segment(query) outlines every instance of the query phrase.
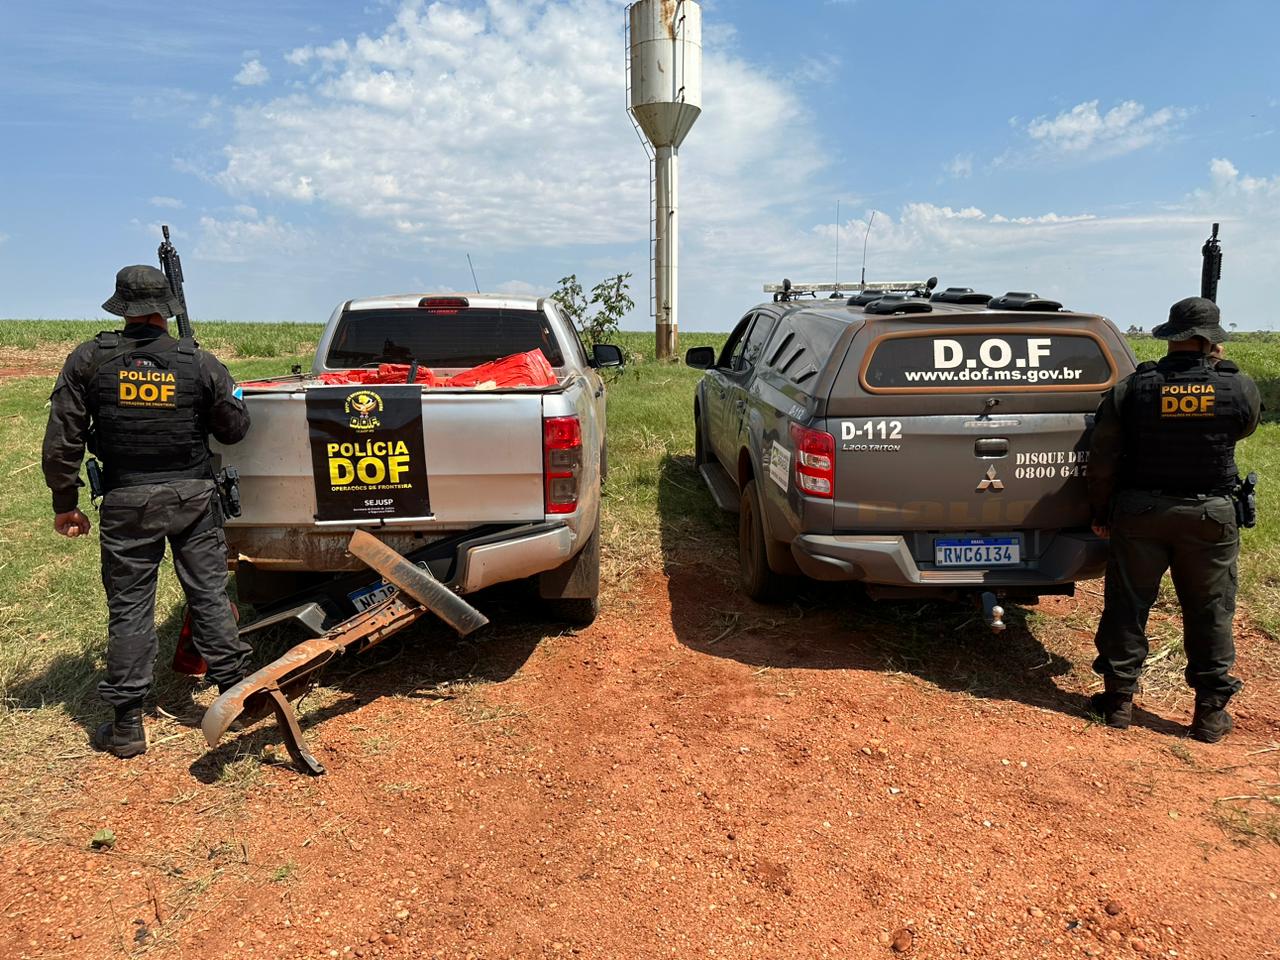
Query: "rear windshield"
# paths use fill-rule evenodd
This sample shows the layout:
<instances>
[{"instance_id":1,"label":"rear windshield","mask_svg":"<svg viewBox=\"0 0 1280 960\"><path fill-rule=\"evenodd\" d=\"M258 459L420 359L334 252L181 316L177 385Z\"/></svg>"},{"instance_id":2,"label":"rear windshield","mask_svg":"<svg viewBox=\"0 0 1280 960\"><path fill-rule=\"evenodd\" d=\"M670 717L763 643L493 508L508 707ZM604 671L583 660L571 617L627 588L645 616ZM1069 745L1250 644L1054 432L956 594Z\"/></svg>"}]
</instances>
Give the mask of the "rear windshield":
<instances>
[{"instance_id":1,"label":"rear windshield","mask_svg":"<svg viewBox=\"0 0 1280 960\"><path fill-rule=\"evenodd\" d=\"M887 335L874 342L862 367L862 387L870 393L959 392L1082 390L1097 390L1110 386L1115 374L1112 358L1100 340L1088 333L1048 329L1018 330L1001 329L994 331L934 331Z\"/></svg>"},{"instance_id":2,"label":"rear windshield","mask_svg":"<svg viewBox=\"0 0 1280 960\"><path fill-rule=\"evenodd\" d=\"M471 308L452 313L441 313L413 308L396 308L352 311L344 313L339 321L324 364L331 368L351 368L380 363L407 363L415 361L426 367L447 368L468 368L510 355L540 349L553 367L563 366L564 360L544 312L533 310Z\"/></svg>"}]
</instances>

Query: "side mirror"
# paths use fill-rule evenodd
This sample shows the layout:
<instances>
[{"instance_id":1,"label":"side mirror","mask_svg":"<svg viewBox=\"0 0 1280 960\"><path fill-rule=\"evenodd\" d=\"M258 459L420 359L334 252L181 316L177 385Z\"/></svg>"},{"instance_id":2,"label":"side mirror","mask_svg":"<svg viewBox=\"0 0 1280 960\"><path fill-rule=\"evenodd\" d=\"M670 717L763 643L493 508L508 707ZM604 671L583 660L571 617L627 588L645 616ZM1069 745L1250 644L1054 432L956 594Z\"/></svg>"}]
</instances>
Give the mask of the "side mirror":
<instances>
[{"instance_id":1,"label":"side mirror","mask_svg":"<svg viewBox=\"0 0 1280 960\"><path fill-rule=\"evenodd\" d=\"M686 354L685 361L688 366L698 369L707 369L713 367L716 361L716 352L714 348L709 346L701 346L689 349Z\"/></svg>"},{"instance_id":2,"label":"side mirror","mask_svg":"<svg viewBox=\"0 0 1280 960\"><path fill-rule=\"evenodd\" d=\"M592 346L592 367L601 368L622 367L625 362L625 356L619 345L599 343Z\"/></svg>"}]
</instances>

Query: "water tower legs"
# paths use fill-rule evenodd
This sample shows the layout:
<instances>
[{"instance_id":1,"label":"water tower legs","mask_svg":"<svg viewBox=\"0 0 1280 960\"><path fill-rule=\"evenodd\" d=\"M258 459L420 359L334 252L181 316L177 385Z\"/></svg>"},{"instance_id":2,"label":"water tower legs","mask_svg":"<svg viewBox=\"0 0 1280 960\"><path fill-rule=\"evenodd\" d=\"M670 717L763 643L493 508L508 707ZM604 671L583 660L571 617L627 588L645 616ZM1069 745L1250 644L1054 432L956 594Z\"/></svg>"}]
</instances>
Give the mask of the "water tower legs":
<instances>
[{"instance_id":1,"label":"water tower legs","mask_svg":"<svg viewBox=\"0 0 1280 960\"><path fill-rule=\"evenodd\" d=\"M677 356L678 349L678 150L670 146L656 147L655 166L655 201L656 209L654 265L655 293L656 357L661 360Z\"/></svg>"}]
</instances>

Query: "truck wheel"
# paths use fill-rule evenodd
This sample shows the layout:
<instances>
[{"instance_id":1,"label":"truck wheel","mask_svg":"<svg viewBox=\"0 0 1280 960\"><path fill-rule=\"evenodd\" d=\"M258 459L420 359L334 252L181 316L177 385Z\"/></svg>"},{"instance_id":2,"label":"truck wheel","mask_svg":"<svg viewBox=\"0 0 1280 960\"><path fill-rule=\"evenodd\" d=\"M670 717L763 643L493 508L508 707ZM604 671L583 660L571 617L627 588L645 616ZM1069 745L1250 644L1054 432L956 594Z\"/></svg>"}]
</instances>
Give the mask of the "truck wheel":
<instances>
[{"instance_id":1,"label":"truck wheel","mask_svg":"<svg viewBox=\"0 0 1280 960\"><path fill-rule=\"evenodd\" d=\"M549 619L569 625L580 627L590 626L597 617L600 609L598 596L587 598L566 598L544 601L544 608Z\"/></svg>"},{"instance_id":2,"label":"truck wheel","mask_svg":"<svg viewBox=\"0 0 1280 960\"><path fill-rule=\"evenodd\" d=\"M699 467L707 462L706 452L700 412L695 407L695 440L694 461L695 467Z\"/></svg>"},{"instance_id":3,"label":"truck wheel","mask_svg":"<svg viewBox=\"0 0 1280 960\"><path fill-rule=\"evenodd\" d=\"M739 519L740 582L746 595L753 600L764 603L779 601L785 594L787 583L784 577L774 572L769 565L756 483L753 478L746 485L741 495Z\"/></svg>"}]
</instances>

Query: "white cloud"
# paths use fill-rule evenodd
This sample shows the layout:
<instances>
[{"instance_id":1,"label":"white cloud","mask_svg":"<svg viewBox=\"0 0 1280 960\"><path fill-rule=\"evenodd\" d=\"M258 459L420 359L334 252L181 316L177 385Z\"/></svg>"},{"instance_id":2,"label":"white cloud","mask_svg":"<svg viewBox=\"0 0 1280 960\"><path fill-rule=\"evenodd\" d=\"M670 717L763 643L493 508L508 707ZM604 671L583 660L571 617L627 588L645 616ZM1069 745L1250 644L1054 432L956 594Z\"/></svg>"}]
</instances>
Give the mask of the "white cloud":
<instances>
[{"instance_id":1,"label":"white cloud","mask_svg":"<svg viewBox=\"0 0 1280 960\"><path fill-rule=\"evenodd\" d=\"M270 78L269 70L256 58L244 63L233 79L236 84L244 86L258 86L266 83Z\"/></svg>"},{"instance_id":2,"label":"white cloud","mask_svg":"<svg viewBox=\"0 0 1280 960\"><path fill-rule=\"evenodd\" d=\"M918 279L937 274L943 285L971 286L995 294L1012 289L1031 289L1078 308L1105 313L1123 325L1150 326L1163 306L1198 290L1199 247L1213 221L1222 221L1226 266L1220 298L1224 309L1244 328L1260 328L1270 323L1276 235L1280 233L1280 174L1269 178L1243 174L1229 159L1218 158L1207 166L1207 184L1163 205L1138 212L1013 214L916 202L904 204L896 215L877 210L868 241L868 279ZM832 274L836 227L821 223L805 231L760 230L742 238L741 246L717 263L719 279L758 289L764 279L829 280ZM840 246L846 252L841 278L854 279L870 212L839 226ZM732 319L727 317L711 328L722 328Z\"/></svg>"},{"instance_id":3,"label":"white cloud","mask_svg":"<svg viewBox=\"0 0 1280 960\"><path fill-rule=\"evenodd\" d=\"M1123 101L1105 112L1099 111L1099 100L1093 100L1081 103L1051 118L1043 116L1036 118L1026 125L1026 132L1040 153L1056 157L1087 155L1091 158L1129 153L1168 138L1189 113L1184 108L1164 107L1149 114L1144 105L1132 100Z\"/></svg>"},{"instance_id":4,"label":"white cloud","mask_svg":"<svg viewBox=\"0 0 1280 960\"><path fill-rule=\"evenodd\" d=\"M820 85L832 83L838 76L842 61L840 57L830 53L812 52L802 58L797 66L791 71L789 78L794 82L803 84Z\"/></svg>"},{"instance_id":5,"label":"white cloud","mask_svg":"<svg viewBox=\"0 0 1280 960\"><path fill-rule=\"evenodd\" d=\"M167 196L152 196L149 201L151 205L162 208L175 209L181 209L185 206L182 201L176 198Z\"/></svg>"},{"instance_id":6,"label":"white cloud","mask_svg":"<svg viewBox=\"0 0 1280 960\"><path fill-rule=\"evenodd\" d=\"M1269 178L1260 178L1241 174L1230 160L1223 158L1215 158L1209 164L1211 192L1202 192L1196 195L1202 199L1214 198L1220 201L1226 199L1242 199L1247 202L1256 201L1259 206L1266 206L1268 200L1280 201L1280 176Z\"/></svg>"},{"instance_id":7,"label":"white cloud","mask_svg":"<svg viewBox=\"0 0 1280 960\"><path fill-rule=\"evenodd\" d=\"M957 154L944 168L950 177L957 179L966 179L972 176L974 164L974 158L972 154Z\"/></svg>"},{"instance_id":8,"label":"white cloud","mask_svg":"<svg viewBox=\"0 0 1280 960\"><path fill-rule=\"evenodd\" d=\"M214 176L230 193L312 203L434 243L463 241L495 247L644 241L648 187L645 158L624 112L620 10L611 0L570 0L534 5L508 0L488 0L475 7L440 1L427 6L408 0L382 34L298 49L285 58L294 66L312 70L295 93L238 109L224 167ZM739 222L790 199L819 166L819 152L802 103L787 84L766 76L757 66L709 48L705 50L705 111L682 150L686 216L691 222Z\"/></svg>"},{"instance_id":9,"label":"white cloud","mask_svg":"<svg viewBox=\"0 0 1280 960\"><path fill-rule=\"evenodd\" d=\"M521 280L509 280L499 284L495 289L497 292L515 295L539 295L547 293L548 291L531 283Z\"/></svg>"},{"instance_id":10,"label":"white cloud","mask_svg":"<svg viewBox=\"0 0 1280 960\"><path fill-rule=\"evenodd\" d=\"M609 0L442 0L432 3L404 0L385 29L366 36L299 48L287 55L290 93L229 109L230 130L218 169L202 173L231 193L234 212L202 219L194 253L229 264L229 278L249 276L252 262L275 248L295 253L288 310L304 288L326 302L365 288L404 289L405 268L450 258L465 289L470 276L458 251L482 252L489 267L477 266L484 289L505 275L501 290L542 291L569 270L593 277L630 269L639 309L630 322L644 326L648 182L645 158L624 111L619 3ZM1217 160L1198 189L1156 205L1122 211L941 205L926 196L876 216L868 250L869 278L941 276L943 283L989 290L1032 289L1075 306L1107 312L1121 322L1150 326L1152 311L1196 289L1199 247L1211 219L1223 220L1228 265L1222 295L1238 316L1271 308L1266 284L1280 227L1279 180L1244 174L1227 160ZM705 33L704 111L681 152L682 325L689 329L726 330L771 279L831 279L839 229L842 279L855 277L867 218L811 226L799 210L814 198L839 194L822 180L831 150L797 90L803 78L773 76L732 52L732 31L709 17ZM997 163L1113 156L1170 140L1189 112L1172 106L1153 111L1129 100L1105 110L1092 100L1054 116L1010 120L1023 143ZM257 212L257 208L287 209L290 202L315 207L337 228L314 234ZM961 153L944 166L946 175L963 182L981 161ZM425 289L443 282L437 271L411 283Z\"/></svg>"},{"instance_id":11,"label":"white cloud","mask_svg":"<svg viewBox=\"0 0 1280 960\"><path fill-rule=\"evenodd\" d=\"M271 254L296 254L309 245L311 238L302 231L271 216L264 219L250 218L222 220L204 215L199 219L200 233L194 251L194 258L223 263L244 263L262 259Z\"/></svg>"}]
</instances>

